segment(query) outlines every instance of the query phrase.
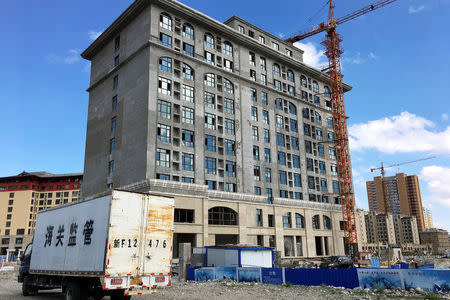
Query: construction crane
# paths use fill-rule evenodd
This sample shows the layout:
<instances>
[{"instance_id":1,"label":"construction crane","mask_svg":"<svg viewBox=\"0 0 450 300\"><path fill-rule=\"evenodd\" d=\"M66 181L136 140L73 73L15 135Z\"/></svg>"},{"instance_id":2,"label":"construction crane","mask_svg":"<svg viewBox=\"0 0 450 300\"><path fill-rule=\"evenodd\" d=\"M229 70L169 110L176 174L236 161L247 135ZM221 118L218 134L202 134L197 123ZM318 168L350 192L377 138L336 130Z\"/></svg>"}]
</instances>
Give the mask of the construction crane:
<instances>
[{"instance_id":1,"label":"construction crane","mask_svg":"<svg viewBox=\"0 0 450 300\"><path fill-rule=\"evenodd\" d=\"M381 166L377 168L371 168L370 171L373 172L377 170L381 170L381 176L382 190L383 200L385 211L382 213L387 213L388 211L388 201L386 184L385 177L385 169L403 165L417 162L427 160L434 158L436 157L433 156L419 159L395 164L388 166L384 166L382 161Z\"/></svg>"},{"instance_id":2,"label":"construction crane","mask_svg":"<svg viewBox=\"0 0 450 300\"><path fill-rule=\"evenodd\" d=\"M329 61L329 66L328 70L330 77L332 108L334 128L336 140L335 140L337 156L339 187L339 191L341 199L344 224L345 246L345 252L355 258L357 253L357 242L356 223L354 211L355 206L354 201L353 188L350 157L349 153L347 127L347 118L345 113L345 109L343 93L340 57L343 52L340 45L342 39L336 30L337 26L382 7L394 2L398 0L381 0L339 18L334 18L334 9L333 0L328 0L329 10L327 23L323 22L308 32L299 34L293 37L286 39L287 42L294 43L319 33L326 31L325 40L321 43L326 49L325 54Z\"/></svg>"}]
</instances>

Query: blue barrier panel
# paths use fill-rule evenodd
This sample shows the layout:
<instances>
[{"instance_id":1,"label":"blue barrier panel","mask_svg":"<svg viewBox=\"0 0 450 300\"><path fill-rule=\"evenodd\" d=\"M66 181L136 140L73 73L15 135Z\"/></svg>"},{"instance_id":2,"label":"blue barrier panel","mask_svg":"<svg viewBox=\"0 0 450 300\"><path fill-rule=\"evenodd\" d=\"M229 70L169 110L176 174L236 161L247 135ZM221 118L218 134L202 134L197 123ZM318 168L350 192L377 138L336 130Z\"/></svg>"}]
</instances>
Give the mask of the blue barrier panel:
<instances>
[{"instance_id":1,"label":"blue barrier panel","mask_svg":"<svg viewBox=\"0 0 450 300\"><path fill-rule=\"evenodd\" d=\"M354 288L359 285L358 280L357 273L355 267L350 269L285 269L285 283L289 282L295 285L299 285L316 286L324 284L332 286L350 288Z\"/></svg>"},{"instance_id":2,"label":"blue barrier panel","mask_svg":"<svg viewBox=\"0 0 450 300\"><path fill-rule=\"evenodd\" d=\"M434 269L434 264L424 264L417 267L419 269Z\"/></svg>"},{"instance_id":3,"label":"blue barrier panel","mask_svg":"<svg viewBox=\"0 0 450 300\"><path fill-rule=\"evenodd\" d=\"M380 268L380 259L370 259L371 267L374 268Z\"/></svg>"},{"instance_id":4,"label":"blue barrier panel","mask_svg":"<svg viewBox=\"0 0 450 300\"><path fill-rule=\"evenodd\" d=\"M192 281L196 280L195 279L195 270L201 267L188 267L187 270L187 280Z\"/></svg>"},{"instance_id":5,"label":"blue barrier panel","mask_svg":"<svg viewBox=\"0 0 450 300\"><path fill-rule=\"evenodd\" d=\"M399 265L392 265L391 264L390 269L400 269Z\"/></svg>"},{"instance_id":6,"label":"blue barrier panel","mask_svg":"<svg viewBox=\"0 0 450 300\"><path fill-rule=\"evenodd\" d=\"M195 270L195 281L206 281L210 280L211 281L215 279L215 268L211 267L207 267L203 268L200 268Z\"/></svg>"},{"instance_id":7,"label":"blue barrier panel","mask_svg":"<svg viewBox=\"0 0 450 300\"><path fill-rule=\"evenodd\" d=\"M427 291L435 291L433 292L441 291L445 293L450 292L450 270L418 270L411 269L407 270L401 270L405 289L409 290L410 289L420 288Z\"/></svg>"},{"instance_id":8,"label":"blue barrier panel","mask_svg":"<svg viewBox=\"0 0 450 300\"><path fill-rule=\"evenodd\" d=\"M405 264L404 263L400 264L400 269L409 269L409 264Z\"/></svg>"},{"instance_id":9,"label":"blue barrier panel","mask_svg":"<svg viewBox=\"0 0 450 300\"><path fill-rule=\"evenodd\" d=\"M238 281L241 282L261 282L261 268L253 268L243 267L241 268L237 268L238 272Z\"/></svg>"},{"instance_id":10,"label":"blue barrier panel","mask_svg":"<svg viewBox=\"0 0 450 300\"><path fill-rule=\"evenodd\" d=\"M214 278L218 280L237 280L236 267L216 267L215 269L215 273Z\"/></svg>"},{"instance_id":11,"label":"blue barrier panel","mask_svg":"<svg viewBox=\"0 0 450 300\"><path fill-rule=\"evenodd\" d=\"M281 268L261 268L261 277L262 283L271 284L283 284L283 269Z\"/></svg>"},{"instance_id":12,"label":"blue barrier panel","mask_svg":"<svg viewBox=\"0 0 450 300\"><path fill-rule=\"evenodd\" d=\"M397 269L357 269L357 273L359 281L360 287L363 289L367 288L371 289L375 289L379 287L388 289L392 289L396 287L404 288L403 282L400 275L401 270Z\"/></svg>"}]
</instances>

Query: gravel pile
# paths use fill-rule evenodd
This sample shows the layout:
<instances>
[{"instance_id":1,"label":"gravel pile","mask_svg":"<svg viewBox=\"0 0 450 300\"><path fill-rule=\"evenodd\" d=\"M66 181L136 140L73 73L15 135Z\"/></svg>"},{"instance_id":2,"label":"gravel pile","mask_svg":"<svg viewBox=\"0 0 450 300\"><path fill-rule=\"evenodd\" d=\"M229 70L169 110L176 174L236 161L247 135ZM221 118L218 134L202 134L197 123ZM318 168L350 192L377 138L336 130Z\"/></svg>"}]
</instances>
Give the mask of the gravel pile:
<instances>
[{"instance_id":1,"label":"gravel pile","mask_svg":"<svg viewBox=\"0 0 450 300\"><path fill-rule=\"evenodd\" d=\"M229 299L249 300L276 299L355 299L450 299L450 295L437 294L425 292L418 290L407 291L395 290L387 290L381 289L372 291L370 290L335 288L336 287L322 286L313 287L286 285L272 285L253 283L239 283L232 281L192 282L179 282L176 277L173 280L173 286L168 288L158 289L156 294L144 296L135 296L131 299L202 299L209 300L218 299L222 300ZM64 298L58 290L50 291L40 291L39 296L29 297L23 297L21 294L21 284L17 283L17 272L2 272L0 275L0 300L19 299L40 300L49 299L62 300Z\"/></svg>"}]
</instances>

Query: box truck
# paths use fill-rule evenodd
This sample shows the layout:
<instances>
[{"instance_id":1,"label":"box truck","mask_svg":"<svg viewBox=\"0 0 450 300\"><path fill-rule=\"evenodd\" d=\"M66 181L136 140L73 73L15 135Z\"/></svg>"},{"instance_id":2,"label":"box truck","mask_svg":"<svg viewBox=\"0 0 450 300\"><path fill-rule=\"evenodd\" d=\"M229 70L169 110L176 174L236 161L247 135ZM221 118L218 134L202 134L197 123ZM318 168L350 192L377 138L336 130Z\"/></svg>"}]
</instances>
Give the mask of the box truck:
<instances>
[{"instance_id":1,"label":"box truck","mask_svg":"<svg viewBox=\"0 0 450 300\"><path fill-rule=\"evenodd\" d=\"M97 300L109 295L112 299L128 299L133 295L150 294L158 287L171 286L171 273L174 205L173 198L118 190L113 190L110 194L93 199L64 205L39 212L33 239L24 252L18 278L23 284L23 295L35 295L40 290L61 288L67 299L86 299L90 296Z\"/></svg>"}]
</instances>

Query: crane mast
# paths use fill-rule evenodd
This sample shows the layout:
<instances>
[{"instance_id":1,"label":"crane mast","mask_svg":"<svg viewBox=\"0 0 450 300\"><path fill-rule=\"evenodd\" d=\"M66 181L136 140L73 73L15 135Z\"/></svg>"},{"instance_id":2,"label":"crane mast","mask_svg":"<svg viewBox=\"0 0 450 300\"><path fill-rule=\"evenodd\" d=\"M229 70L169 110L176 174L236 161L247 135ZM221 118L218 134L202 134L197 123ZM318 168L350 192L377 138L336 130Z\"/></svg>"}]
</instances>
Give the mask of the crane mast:
<instances>
[{"instance_id":1,"label":"crane mast","mask_svg":"<svg viewBox=\"0 0 450 300\"><path fill-rule=\"evenodd\" d=\"M347 122L342 84L341 63L341 56L343 52L341 46L342 39L336 30L338 25L356 18L374 10L396 1L397 0L381 0L363 8L346 15L341 18L335 19L333 1L329 0L329 11L327 24L323 23L314 27L311 31L286 39L287 42L293 43L321 32L326 31L325 39L321 44L326 48L325 53L329 61L329 66L328 70L330 78L333 122L334 126L338 171L339 187L344 225L344 233L345 249L346 253L354 257L358 251L357 240L356 223L354 210L355 208L351 166L348 141Z\"/></svg>"}]
</instances>

